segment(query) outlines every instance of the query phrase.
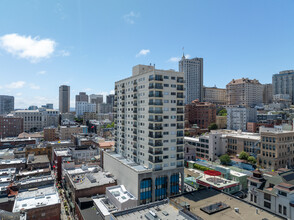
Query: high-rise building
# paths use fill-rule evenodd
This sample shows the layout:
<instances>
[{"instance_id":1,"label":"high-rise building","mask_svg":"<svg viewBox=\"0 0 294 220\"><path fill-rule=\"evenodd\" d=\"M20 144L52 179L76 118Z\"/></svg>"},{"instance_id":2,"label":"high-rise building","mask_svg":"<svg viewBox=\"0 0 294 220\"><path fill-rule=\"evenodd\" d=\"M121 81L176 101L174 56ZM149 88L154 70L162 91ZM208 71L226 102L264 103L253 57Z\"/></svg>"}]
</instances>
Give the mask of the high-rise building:
<instances>
[{"instance_id":1,"label":"high-rise building","mask_svg":"<svg viewBox=\"0 0 294 220\"><path fill-rule=\"evenodd\" d=\"M187 104L185 107L185 117L186 127L192 127L192 125L197 124L198 127L202 129L207 129L209 125L216 122L216 105L208 102L199 102L198 100L194 100L191 104Z\"/></svg>"},{"instance_id":2,"label":"high-rise building","mask_svg":"<svg viewBox=\"0 0 294 220\"><path fill-rule=\"evenodd\" d=\"M114 94L109 94L111 95L107 95L106 98L106 102L107 104L111 104L113 107L114 101Z\"/></svg>"},{"instance_id":3,"label":"high-rise building","mask_svg":"<svg viewBox=\"0 0 294 220\"><path fill-rule=\"evenodd\" d=\"M59 109L60 113L65 113L70 112L70 86L65 85L61 85L59 88Z\"/></svg>"},{"instance_id":4,"label":"high-rise building","mask_svg":"<svg viewBox=\"0 0 294 220\"><path fill-rule=\"evenodd\" d=\"M246 107L250 107L258 105L261 105L263 101L263 86L259 81L255 79L251 80L247 78L243 78L241 79L234 79L229 83L226 85L228 106L229 105L241 105Z\"/></svg>"},{"instance_id":5,"label":"high-rise building","mask_svg":"<svg viewBox=\"0 0 294 220\"><path fill-rule=\"evenodd\" d=\"M113 112L113 106L112 104L104 103L99 103L101 104L97 104L97 113L100 114L110 113Z\"/></svg>"},{"instance_id":6,"label":"high-rise building","mask_svg":"<svg viewBox=\"0 0 294 220\"><path fill-rule=\"evenodd\" d=\"M3 114L7 114L14 110L14 97L12 96L4 95L0 95L0 115Z\"/></svg>"},{"instance_id":7,"label":"high-rise building","mask_svg":"<svg viewBox=\"0 0 294 220\"><path fill-rule=\"evenodd\" d=\"M203 90L203 94L204 98L202 99L206 102L209 102L218 105L225 105L227 104L226 93L226 89L219 88L215 87L204 87Z\"/></svg>"},{"instance_id":8,"label":"high-rise building","mask_svg":"<svg viewBox=\"0 0 294 220\"><path fill-rule=\"evenodd\" d=\"M160 200L179 193L179 178L183 182L183 175L184 157L183 153L184 119L184 74L171 70L160 70L156 69L152 66L141 65L133 66L133 73L131 77L116 82L115 85L114 111L115 115L115 145L116 153L111 153L105 152L103 162L104 169L114 174L115 178L129 190L132 194L138 198L140 204L148 203L152 201Z\"/></svg>"},{"instance_id":9,"label":"high-rise building","mask_svg":"<svg viewBox=\"0 0 294 220\"><path fill-rule=\"evenodd\" d=\"M91 94L90 97L90 103L93 103L97 105L98 104L103 103L103 95Z\"/></svg>"},{"instance_id":10,"label":"high-rise building","mask_svg":"<svg viewBox=\"0 0 294 220\"><path fill-rule=\"evenodd\" d=\"M88 102L89 99L87 94L84 92L80 92L79 95L76 95L76 99L75 100L76 102L80 101L84 102Z\"/></svg>"},{"instance_id":11,"label":"high-rise building","mask_svg":"<svg viewBox=\"0 0 294 220\"><path fill-rule=\"evenodd\" d=\"M292 101L292 105L294 102L294 70L285 70L287 71L282 71L278 73L280 74L274 74L272 78L273 94L273 95L280 94L289 94Z\"/></svg>"},{"instance_id":12,"label":"high-rise building","mask_svg":"<svg viewBox=\"0 0 294 220\"><path fill-rule=\"evenodd\" d=\"M269 104L273 102L273 89L272 84L263 84L263 103L265 104Z\"/></svg>"},{"instance_id":13,"label":"high-rise building","mask_svg":"<svg viewBox=\"0 0 294 220\"><path fill-rule=\"evenodd\" d=\"M230 106L228 107L227 108L227 129L234 130L239 130L246 131L247 129L247 123L250 122L256 122L257 118L257 110L254 108L248 108L241 106Z\"/></svg>"},{"instance_id":14,"label":"high-rise building","mask_svg":"<svg viewBox=\"0 0 294 220\"><path fill-rule=\"evenodd\" d=\"M185 86L186 90L184 91L185 95L185 104L188 104L197 99L200 101L203 101L203 58L200 58L186 59L184 54L182 58L179 62L179 71L184 73L185 79Z\"/></svg>"}]
</instances>

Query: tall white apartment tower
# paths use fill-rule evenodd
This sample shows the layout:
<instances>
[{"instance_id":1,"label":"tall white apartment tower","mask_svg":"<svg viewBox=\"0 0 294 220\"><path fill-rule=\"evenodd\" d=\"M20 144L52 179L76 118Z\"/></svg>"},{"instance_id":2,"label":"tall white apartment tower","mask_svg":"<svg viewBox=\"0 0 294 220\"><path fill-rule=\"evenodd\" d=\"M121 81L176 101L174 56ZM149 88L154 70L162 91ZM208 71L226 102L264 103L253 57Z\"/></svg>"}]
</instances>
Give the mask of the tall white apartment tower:
<instances>
[{"instance_id":1,"label":"tall white apartment tower","mask_svg":"<svg viewBox=\"0 0 294 220\"><path fill-rule=\"evenodd\" d=\"M145 169L144 179L149 175L151 177L146 182L142 179L138 187L142 187L145 183L153 186L151 193L140 199L140 205L149 201L156 201L178 193L179 191L179 176L183 177L184 161L184 148L183 144L184 128L184 74L171 70L159 70L154 68L154 66L141 65L133 66L133 73L131 77L115 82L115 89L114 107L115 129L115 141L116 153L129 161ZM122 174L122 169L120 169L120 175L129 176L128 174ZM139 173L143 170L138 169Z\"/></svg>"},{"instance_id":2,"label":"tall white apartment tower","mask_svg":"<svg viewBox=\"0 0 294 220\"><path fill-rule=\"evenodd\" d=\"M184 73L185 75L185 104L189 104L193 101L197 99L200 101L203 101L203 58L200 58L186 59L184 54L182 58L179 62L179 71Z\"/></svg>"}]
</instances>

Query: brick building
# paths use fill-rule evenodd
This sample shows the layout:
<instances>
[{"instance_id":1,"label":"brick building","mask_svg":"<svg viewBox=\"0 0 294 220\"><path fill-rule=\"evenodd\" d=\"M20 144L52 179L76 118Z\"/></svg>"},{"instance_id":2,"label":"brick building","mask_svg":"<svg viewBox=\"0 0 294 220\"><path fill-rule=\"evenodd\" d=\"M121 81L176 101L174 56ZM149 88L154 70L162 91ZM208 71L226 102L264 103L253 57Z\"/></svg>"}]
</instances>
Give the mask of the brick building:
<instances>
[{"instance_id":1,"label":"brick building","mask_svg":"<svg viewBox=\"0 0 294 220\"><path fill-rule=\"evenodd\" d=\"M185 121L186 123L185 127L190 127L194 124L197 124L199 128L203 129L208 128L209 125L216 122L216 105L211 103L205 102L199 102L198 100L194 100L191 104L186 105L185 110Z\"/></svg>"},{"instance_id":2,"label":"brick building","mask_svg":"<svg viewBox=\"0 0 294 220\"><path fill-rule=\"evenodd\" d=\"M46 127L48 128L44 128L44 141L55 141L56 139L56 128L54 127Z\"/></svg>"},{"instance_id":3,"label":"brick building","mask_svg":"<svg viewBox=\"0 0 294 220\"><path fill-rule=\"evenodd\" d=\"M23 118L17 117L4 117L0 116L0 137L2 138L11 137L15 137L19 135L19 134L23 132Z\"/></svg>"}]
</instances>

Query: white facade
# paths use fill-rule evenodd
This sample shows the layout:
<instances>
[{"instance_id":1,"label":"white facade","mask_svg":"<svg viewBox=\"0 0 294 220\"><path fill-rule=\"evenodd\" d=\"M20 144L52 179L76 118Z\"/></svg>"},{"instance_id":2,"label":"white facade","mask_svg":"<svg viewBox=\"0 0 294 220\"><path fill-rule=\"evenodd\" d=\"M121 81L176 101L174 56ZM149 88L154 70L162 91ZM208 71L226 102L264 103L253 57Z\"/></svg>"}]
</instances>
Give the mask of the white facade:
<instances>
[{"instance_id":1,"label":"white facade","mask_svg":"<svg viewBox=\"0 0 294 220\"><path fill-rule=\"evenodd\" d=\"M183 135L184 111L183 107L184 99L184 74L179 72L154 69L153 66L138 65L133 68L133 76L115 83L115 105L114 107L116 115L115 121L116 127L116 152L122 154L126 158L153 170L165 170L183 166Z\"/></svg>"},{"instance_id":2,"label":"white facade","mask_svg":"<svg viewBox=\"0 0 294 220\"><path fill-rule=\"evenodd\" d=\"M90 103L83 101L77 101L76 104L76 114L79 118L81 116L86 112L96 112L96 104Z\"/></svg>"},{"instance_id":3,"label":"white facade","mask_svg":"<svg viewBox=\"0 0 294 220\"><path fill-rule=\"evenodd\" d=\"M18 110L14 112L14 116L23 118L24 120L24 131L26 132L39 131L43 130L44 127L52 126L56 127L58 126L59 114L59 110L47 109L45 110Z\"/></svg>"},{"instance_id":4,"label":"white facade","mask_svg":"<svg viewBox=\"0 0 294 220\"><path fill-rule=\"evenodd\" d=\"M183 55L182 60L179 61L179 70L180 72L184 72L185 76L185 104L188 104L197 99L200 101L204 100L203 99L203 58L199 58L187 59Z\"/></svg>"},{"instance_id":5,"label":"white facade","mask_svg":"<svg viewBox=\"0 0 294 220\"><path fill-rule=\"evenodd\" d=\"M254 108L247 108L239 106L234 106L230 107L227 107L227 129L232 130L239 130L246 131L247 127L247 122L256 122L257 114L257 110Z\"/></svg>"},{"instance_id":6,"label":"white facade","mask_svg":"<svg viewBox=\"0 0 294 220\"><path fill-rule=\"evenodd\" d=\"M196 158L200 158L205 159L210 161L214 161L216 159L220 156L226 153L227 142L226 137L222 132L215 131L213 132L212 132L207 135L203 135L195 138L187 137L184 138L185 144L185 160L195 160Z\"/></svg>"}]
</instances>

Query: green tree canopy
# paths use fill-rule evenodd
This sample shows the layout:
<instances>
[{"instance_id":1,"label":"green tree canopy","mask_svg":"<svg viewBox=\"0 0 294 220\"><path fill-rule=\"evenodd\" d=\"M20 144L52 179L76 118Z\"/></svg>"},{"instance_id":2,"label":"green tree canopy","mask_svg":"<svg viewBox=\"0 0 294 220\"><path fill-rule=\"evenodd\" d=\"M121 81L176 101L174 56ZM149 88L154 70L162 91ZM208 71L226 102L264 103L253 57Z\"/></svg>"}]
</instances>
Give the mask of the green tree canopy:
<instances>
[{"instance_id":1,"label":"green tree canopy","mask_svg":"<svg viewBox=\"0 0 294 220\"><path fill-rule=\"evenodd\" d=\"M244 160L248 160L249 155L247 155L249 154L243 151L239 154L239 159Z\"/></svg>"},{"instance_id":2,"label":"green tree canopy","mask_svg":"<svg viewBox=\"0 0 294 220\"><path fill-rule=\"evenodd\" d=\"M248 162L250 162L252 164L256 164L257 161L256 160L253 156L249 156L248 158Z\"/></svg>"},{"instance_id":3,"label":"green tree canopy","mask_svg":"<svg viewBox=\"0 0 294 220\"><path fill-rule=\"evenodd\" d=\"M209 130L214 130L218 129L218 127L216 123L211 123L208 127Z\"/></svg>"},{"instance_id":4,"label":"green tree canopy","mask_svg":"<svg viewBox=\"0 0 294 220\"><path fill-rule=\"evenodd\" d=\"M226 155L222 155L220 158L221 164L223 164L227 165L231 163L231 159L230 159L229 155L225 154Z\"/></svg>"},{"instance_id":5,"label":"green tree canopy","mask_svg":"<svg viewBox=\"0 0 294 220\"><path fill-rule=\"evenodd\" d=\"M218 116L227 116L227 110L224 108L218 112Z\"/></svg>"}]
</instances>

